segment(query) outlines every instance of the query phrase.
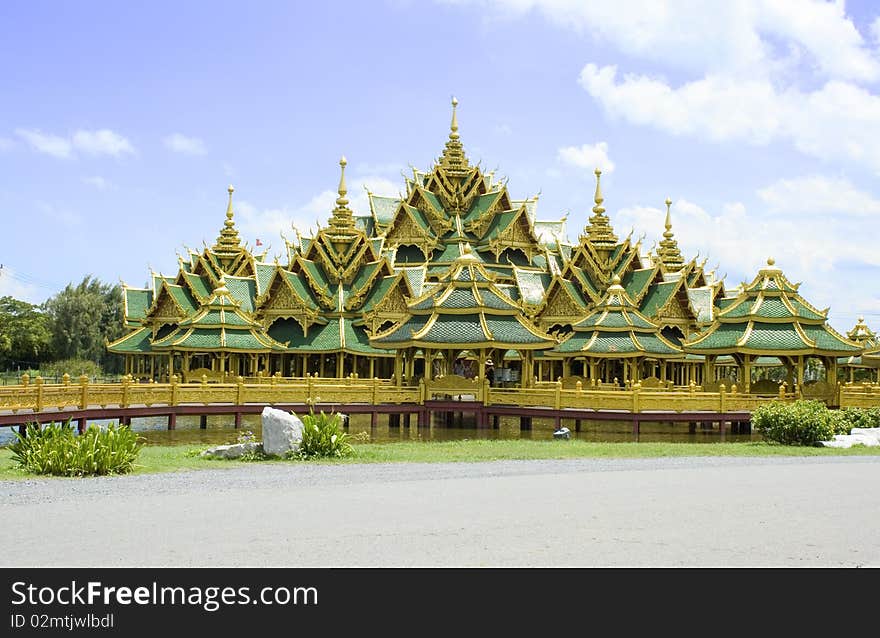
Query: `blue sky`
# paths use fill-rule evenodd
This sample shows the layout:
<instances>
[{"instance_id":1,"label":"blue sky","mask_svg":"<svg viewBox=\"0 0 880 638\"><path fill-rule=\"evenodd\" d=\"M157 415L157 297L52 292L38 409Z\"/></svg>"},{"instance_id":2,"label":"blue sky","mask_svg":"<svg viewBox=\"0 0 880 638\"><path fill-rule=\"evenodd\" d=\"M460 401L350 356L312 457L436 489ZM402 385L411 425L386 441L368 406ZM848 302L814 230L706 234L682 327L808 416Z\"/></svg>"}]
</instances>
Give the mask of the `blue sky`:
<instances>
[{"instance_id":1,"label":"blue sky","mask_svg":"<svg viewBox=\"0 0 880 638\"><path fill-rule=\"evenodd\" d=\"M214 242L224 218L227 184L235 185L236 220L244 238L280 254L293 223L305 232L326 219L334 203L340 155L347 155L350 197L357 212L367 212L363 186L385 195L403 190L402 169L428 167L441 151L448 132L451 96L458 97L460 130L469 158L505 176L514 199L540 194L538 217L551 220L567 214L568 237L577 239L592 206L593 167L602 166L606 205L619 236L643 236L646 249L662 235L665 197L672 198L674 231L687 255L701 254L731 287L748 278L772 256L811 302L829 311L833 327L847 331L859 315L880 329L880 260L875 233L880 212L880 8L869 2L828 3L803 0L704 2L517 0L318 2L61 2L5 0L0 6L0 206L5 240L0 255L0 293L38 302L86 275L143 286L151 271L174 274L177 252Z\"/></svg>"}]
</instances>

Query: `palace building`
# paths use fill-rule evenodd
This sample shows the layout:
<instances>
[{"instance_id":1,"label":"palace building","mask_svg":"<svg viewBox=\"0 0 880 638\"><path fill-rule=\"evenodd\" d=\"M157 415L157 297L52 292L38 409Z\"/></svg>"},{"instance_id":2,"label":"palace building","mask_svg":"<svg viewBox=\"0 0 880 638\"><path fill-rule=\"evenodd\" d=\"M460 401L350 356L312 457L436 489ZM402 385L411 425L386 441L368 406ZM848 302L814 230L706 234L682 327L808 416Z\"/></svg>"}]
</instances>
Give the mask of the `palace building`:
<instances>
[{"instance_id":1,"label":"palace building","mask_svg":"<svg viewBox=\"0 0 880 638\"><path fill-rule=\"evenodd\" d=\"M783 369L789 382L804 385L810 360L820 362L826 380L837 381L838 365L870 365L870 350L878 345L866 326L841 336L827 324L827 312L810 305L770 258L751 283L729 289L701 262L683 255L675 238L668 198L663 239L650 251L630 237L617 237L605 210L600 171L596 171L595 203L575 243L566 239L566 219L542 220L537 217L538 198L514 199L503 181L469 161L459 134L456 103L453 99L451 129L441 155L427 172L413 170L400 197L369 196L369 214L357 214L349 205L342 157L337 199L327 224L312 236L286 240L286 259L271 261L242 242L235 225L233 190L230 186L225 221L214 244L179 257L175 276L153 274L150 288L124 287L125 321L129 332L107 348L124 356L126 372L142 379L168 379L173 373L185 381L222 381L238 377L375 377L403 384L450 375L481 378L492 368L495 382L523 386L559 379L624 386L637 381L664 387L737 383L746 393L768 365Z\"/></svg>"}]
</instances>

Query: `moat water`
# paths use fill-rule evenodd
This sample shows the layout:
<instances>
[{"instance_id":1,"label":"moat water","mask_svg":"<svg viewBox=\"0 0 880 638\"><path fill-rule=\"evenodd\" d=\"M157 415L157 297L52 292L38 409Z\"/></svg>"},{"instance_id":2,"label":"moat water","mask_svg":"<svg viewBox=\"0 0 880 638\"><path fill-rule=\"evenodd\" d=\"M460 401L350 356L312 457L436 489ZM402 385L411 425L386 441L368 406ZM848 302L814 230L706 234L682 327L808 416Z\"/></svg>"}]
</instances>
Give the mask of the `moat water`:
<instances>
[{"instance_id":1,"label":"moat water","mask_svg":"<svg viewBox=\"0 0 880 638\"><path fill-rule=\"evenodd\" d=\"M389 427L387 417L381 417L376 427L371 429L369 415L351 415L347 431L363 442L385 443L397 441L437 441L487 439L516 439L549 440L553 438L554 420L533 418L531 430L521 430L519 419L515 417L501 417L498 428L477 428L473 416L465 415L451 427L441 423L436 418L430 427L416 427L414 414L411 427ZM576 431L574 420L563 420L563 425L570 429L572 439L599 442L656 442L717 443L757 441L762 439L759 434L731 434L729 430L722 435L718 428L704 429L698 424L695 432L689 432L688 423L642 422L638 436L633 435L631 421L582 421L580 432ZM167 419L163 417L134 418L131 427L143 436L149 444L165 445L188 444L218 444L234 442L241 432L252 431L259 440L261 433L260 415L243 415L241 429L234 429L232 416L212 415L207 418L207 427L201 430L198 416L178 416L175 430L167 431ZM0 446L10 444L14 439L14 430L3 426L0 430ZM110 421L94 421L89 424L105 424Z\"/></svg>"}]
</instances>

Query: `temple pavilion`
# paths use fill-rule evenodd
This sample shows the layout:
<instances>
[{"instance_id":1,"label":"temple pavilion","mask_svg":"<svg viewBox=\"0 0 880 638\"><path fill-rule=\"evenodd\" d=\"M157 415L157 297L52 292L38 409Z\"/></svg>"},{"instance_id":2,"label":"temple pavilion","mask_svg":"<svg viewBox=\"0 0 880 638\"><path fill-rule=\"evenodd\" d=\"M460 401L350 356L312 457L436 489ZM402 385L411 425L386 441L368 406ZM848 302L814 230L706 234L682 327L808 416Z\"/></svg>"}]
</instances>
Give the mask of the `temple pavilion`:
<instances>
[{"instance_id":1,"label":"temple pavilion","mask_svg":"<svg viewBox=\"0 0 880 638\"><path fill-rule=\"evenodd\" d=\"M311 236L285 240L285 258L271 260L242 242L235 224L233 188L229 186L225 220L214 244L179 255L176 275L153 274L148 288L123 287L126 334L107 348L124 356L126 372L137 378L163 380L175 374L187 381L263 376L377 377L403 383L459 373L459 362L472 362L475 376L481 379L488 363L525 385L562 378L625 384L650 378L669 385L708 384L731 377L747 388L760 361L771 359L784 366L791 382L803 383L807 360L820 359L828 379L836 379L838 367L876 346L875 338L838 334L827 323L827 311L812 307L770 259L752 283L729 291L703 261L683 256L674 234L668 198L662 241L647 251L639 240L617 235L606 212L598 169L593 206L575 243L566 238L566 218L542 220L537 217L538 196L513 199L504 180L468 160L459 132L456 103L453 99L450 131L442 152L427 171L412 169L398 198L368 193L369 211L352 211L347 195L344 157L340 162L338 195L327 224Z\"/></svg>"}]
</instances>

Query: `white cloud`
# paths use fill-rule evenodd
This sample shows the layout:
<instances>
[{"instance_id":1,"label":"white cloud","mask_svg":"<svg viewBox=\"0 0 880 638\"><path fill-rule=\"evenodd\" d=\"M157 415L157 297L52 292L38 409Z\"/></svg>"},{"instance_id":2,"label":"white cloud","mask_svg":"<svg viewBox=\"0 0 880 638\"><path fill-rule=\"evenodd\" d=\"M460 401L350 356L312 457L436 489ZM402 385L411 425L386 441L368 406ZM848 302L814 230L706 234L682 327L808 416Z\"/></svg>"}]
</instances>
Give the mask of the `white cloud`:
<instances>
[{"instance_id":1,"label":"white cloud","mask_svg":"<svg viewBox=\"0 0 880 638\"><path fill-rule=\"evenodd\" d=\"M65 226L75 226L82 223L82 217L77 213L65 207L60 207L48 202L39 201L34 203L38 209L50 220Z\"/></svg>"},{"instance_id":2,"label":"white cloud","mask_svg":"<svg viewBox=\"0 0 880 638\"><path fill-rule=\"evenodd\" d=\"M88 177L85 177L82 179L83 183L94 187L99 190L107 190L113 187L112 183L100 176L92 176Z\"/></svg>"},{"instance_id":3,"label":"white cloud","mask_svg":"<svg viewBox=\"0 0 880 638\"><path fill-rule=\"evenodd\" d=\"M0 151L6 151L14 147L14 143L11 139L0 137Z\"/></svg>"},{"instance_id":4,"label":"white cloud","mask_svg":"<svg viewBox=\"0 0 880 638\"><path fill-rule=\"evenodd\" d=\"M93 131L85 130L77 130L72 137L72 143L75 149L89 155L108 155L116 157L126 154L135 154L134 148L125 137L107 128Z\"/></svg>"},{"instance_id":5,"label":"white cloud","mask_svg":"<svg viewBox=\"0 0 880 638\"><path fill-rule=\"evenodd\" d=\"M162 139L164 144L171 151L184 154L195 155L203 155L207 154L207 149L203 141L198 138L186 136L180 133L174 133Z\"/></svg>"},{"instance_id":6,"label":"white cloud","mask_svg":"<svg viewBox=\"0 0 880 638\"><path fill-rule=\"evenodd\" d=\"M36 304L42 303L48 296L47 287L27 281L25 276L19 273L7 264L4 264L0 271L0 297L5 296L10 296L16 299Z\"/></svg>"},{"instance_id":7,"label":"white cloud","mask_svg":"<svg viewBox=\"0 0 880 638\"><path fill-rule=\"evenodd\" d=\"M858 217L880 214L880 201L870 194L857 188L845 178L836 178L814 175L785 179L781 179L757 191L758 197L767 205L769 210L777 213L833 215L843 214Z\"/></svg>"},{"instance_id":8,"label":"white cloud","mask_svg":"<svg viewBox=\"0 0 880 638\"><path fill-rule=\"evenodd\" d=\"M649 125L674 134L708 138L715 141L743 141L758 145L781 139L791 143L802 153L825 159L846 159L866 164L876 171L880 171L880 98L859 87L832 80L817 90L807 93L794 88L777 89L772 82L765 80L738 80L724 76L710 76L674 87L661 80L637 75L627 75L618 80L616 67L587 64L580 75L580 83L603 107L611 117L621 117L636 124Z\"/></svg>"},{"instance_id":9,"label":"white cloud","mask_svg":"<svg viewBox=\"0 0 880 638\"><path fill-rule=\"evenodd\" d=\"M102 129L93 131L83 130L76 130L71 137L63 137L51 134L47 134L37 129L17 129L15 133L36 151L59 158L70 158L74 156L74 152L78 151L90 155L108 155L116 157L126 154L135 154L135 149L126 138L108 129Z\"/></svg>"},{"instance_id":10,"label":"white cloud","mask_svg":"<svg viewBox=\"0 0 880 638\"><path fill-rule=\"evenodd\" d=\"M72 156L73 147L71 141L65 138L49 134L45 134L36 129L17 129L15 133L36 151L59 158L68 158Z\"/></svg>"},{"instance_id":11,"label":"white cloud","mask_svg":"<svg viewBox=\"0 0 880 638\"><path fill-rule=\"evenodd\" d=\"M579 147L573 146L565 147L558 149L558 159L565 164L591 171L598 168L605 173L609 173L613 172L615 165L608 155L608 144L605 142L599 142L592 145L584 144Z\"/></svg>"},{"instance_id":12,"label":"white cloud","mask_svg":"<svg viewBox=\"0 0 880 638\"><path fill-rule=\"evenodd\" d=\"M695 2L684 0L661 2L654 0L620 0L612 3L577 0L457 0L456 4L476 4L493 8L493 18L518 18L536 10L552 23L579 33L585 33L602 43L610 44L626 54L685 69L708 70L752 77L768 73L805 58L813 69L827 76L862 81L873 81L880 78L880 61L846 14L843 2L828 3L820 0L727 0L723 2Z\"/></svg>"}]
</instances>

